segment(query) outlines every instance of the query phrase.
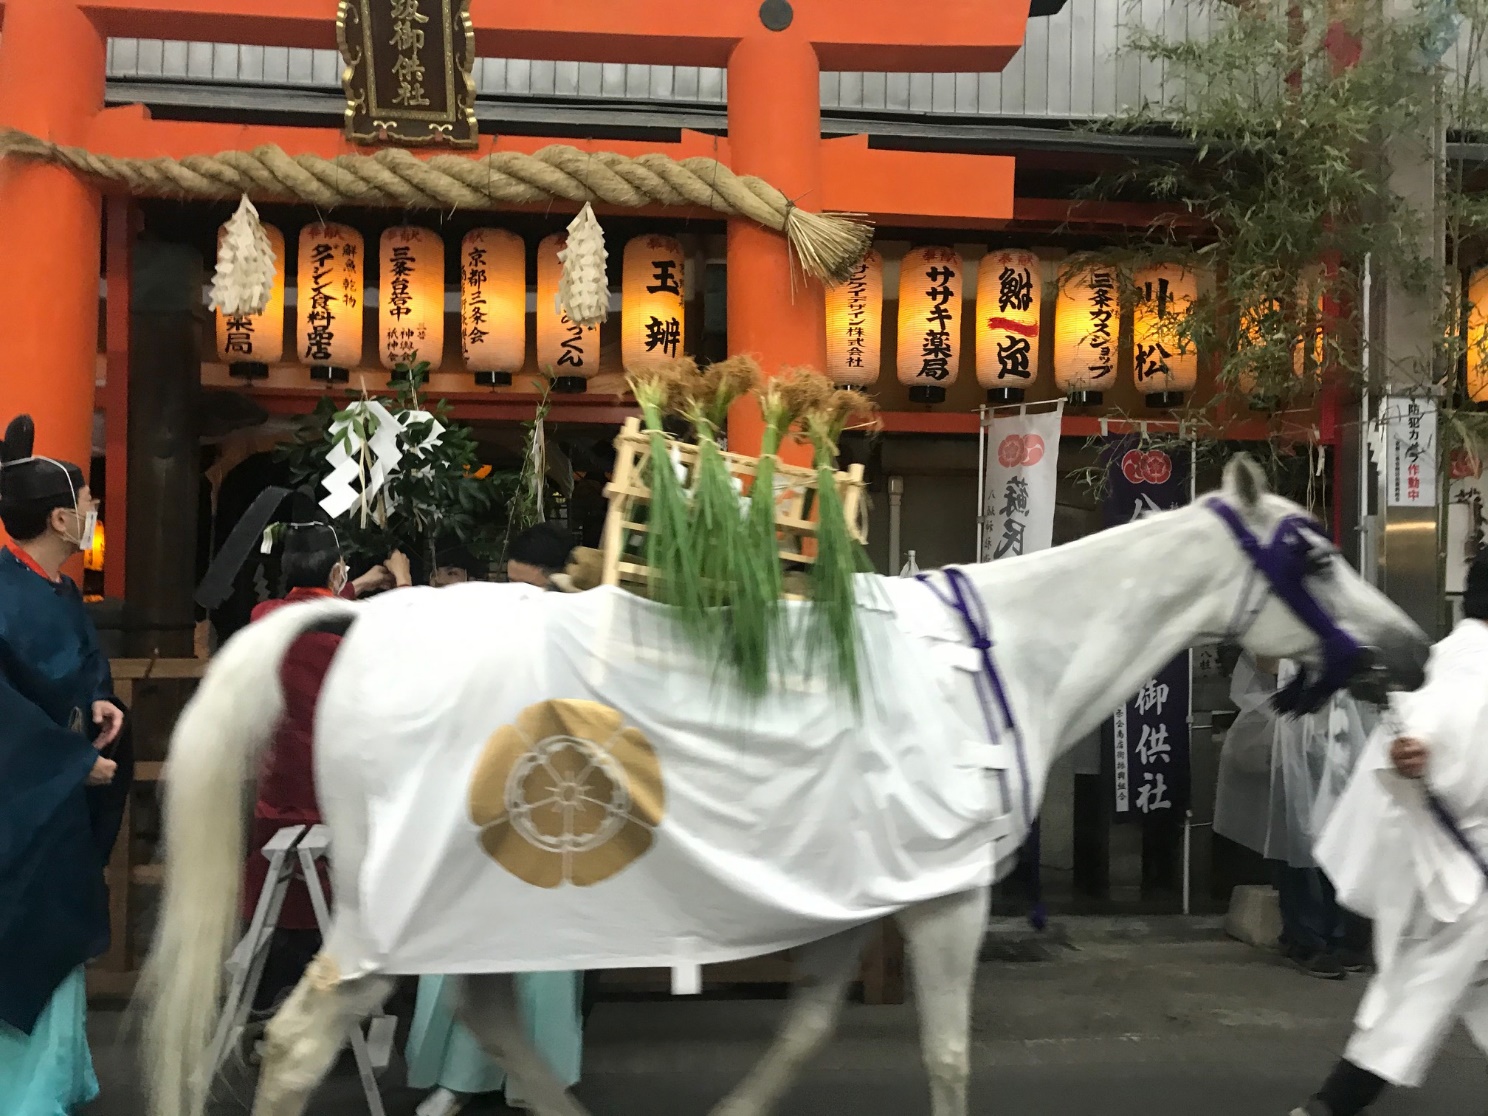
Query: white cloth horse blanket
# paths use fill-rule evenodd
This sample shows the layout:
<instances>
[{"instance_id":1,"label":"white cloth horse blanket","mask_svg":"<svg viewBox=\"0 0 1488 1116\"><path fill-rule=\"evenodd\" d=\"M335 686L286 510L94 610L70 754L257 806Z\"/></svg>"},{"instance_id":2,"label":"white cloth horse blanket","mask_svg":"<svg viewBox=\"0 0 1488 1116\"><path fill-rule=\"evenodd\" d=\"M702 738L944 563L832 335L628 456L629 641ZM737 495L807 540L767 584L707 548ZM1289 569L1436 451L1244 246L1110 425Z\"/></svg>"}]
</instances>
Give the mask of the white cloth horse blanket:
<instances>
[{"instance_id":1,"label":"white cloth horse blanket","mask_svg":"<svg viewBox=\"0 0 1488 1116\"><path fill-rule=\"evenodd\" d=\"M557 595L512 585L473 585L389 594L363 606L328 675L317 714L317 785L339 852L359 833L367 843L352 903L342 904L330 948L344 972L443 973L689 966L740 959L803 944L926 900L987 884L1027 831L1012 737L990 741L975 687L981 664L956 615L918 583L868 577L861 581L865 692L862 711L820 679L786 677L758 703L741 698L678 635L665 609L615 589Z\"/></svg>"}]
</instances>

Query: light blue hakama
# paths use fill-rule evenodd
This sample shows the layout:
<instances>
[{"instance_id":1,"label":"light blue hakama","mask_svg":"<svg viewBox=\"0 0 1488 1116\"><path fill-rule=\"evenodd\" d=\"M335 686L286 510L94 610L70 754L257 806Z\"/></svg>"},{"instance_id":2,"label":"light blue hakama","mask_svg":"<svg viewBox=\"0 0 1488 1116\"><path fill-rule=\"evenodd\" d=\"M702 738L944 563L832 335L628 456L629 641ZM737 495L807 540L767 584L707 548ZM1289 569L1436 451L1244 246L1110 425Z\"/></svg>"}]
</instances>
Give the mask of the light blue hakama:
<instances>
[{"instance_id":1,"label":"light blue hakama","mask_svg":"<svg viewBox=\"0 0 1488 1116\"><path fill-rule=\"evenodd\" d=\"M80 966L64 979L51 998L29 1036L0 1022L0 1112L7 1116L68 1116L95 1098L99 1093L86 1034L86 971Z\"/></svg>"},{"instance_id":2,"label":"light blue hakama","mask_svg":"<svg viewBox=\"0 0 1488 1116\"><path fill-rule=\"evenodd\" d=\"M461 1094L495 1093L506 1085L506 1075L479 1047L471 1033L454 1019L452 996L454 989L446 976L420 977L415 1013L406 1050L409 1086L420 1089L439 1087ZM565 1087L575 1085L580 1077L582 1049L581 974L569 972L517 973L517 994L531 1041ZM507 1102L514 1107L524 1106L515 1082L505 1090Z\"/></svg>"}]
</instances>

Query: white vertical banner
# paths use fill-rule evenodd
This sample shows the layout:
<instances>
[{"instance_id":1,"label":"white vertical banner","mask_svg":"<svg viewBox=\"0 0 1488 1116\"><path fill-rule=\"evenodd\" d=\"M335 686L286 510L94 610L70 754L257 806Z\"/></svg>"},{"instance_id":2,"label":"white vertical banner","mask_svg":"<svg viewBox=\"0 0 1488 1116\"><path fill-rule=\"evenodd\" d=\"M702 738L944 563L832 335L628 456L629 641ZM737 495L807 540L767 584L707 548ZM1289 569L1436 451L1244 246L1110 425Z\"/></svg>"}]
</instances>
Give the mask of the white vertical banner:
<instances>
[{"instance_id":1,"label":"white vertical banner","mask_svg":"<svg viewBox=\"0 0 1488 1116\"><path fill-rule=\"evenodd\" d=\"M1437 402L1431 397L1395 396L1385 399L1383 416L1386 433L1387 477L1387 504L1391 507L1435 508L1438 500L1437 483Z\"/></svg>"},{"instance_id":2,"label":"white vertical banner","mask_svg":"<svg viewBox=\"0 0 1488 1116\"><path fill-rule=\"evenodd\" d=\"M985 473L983 477L979 561L987 561L1045 550L1052 545L1063 401L1052 410L1030 415L1027 411L985 419L982 430Z\"/></svg>"}]
</instances>

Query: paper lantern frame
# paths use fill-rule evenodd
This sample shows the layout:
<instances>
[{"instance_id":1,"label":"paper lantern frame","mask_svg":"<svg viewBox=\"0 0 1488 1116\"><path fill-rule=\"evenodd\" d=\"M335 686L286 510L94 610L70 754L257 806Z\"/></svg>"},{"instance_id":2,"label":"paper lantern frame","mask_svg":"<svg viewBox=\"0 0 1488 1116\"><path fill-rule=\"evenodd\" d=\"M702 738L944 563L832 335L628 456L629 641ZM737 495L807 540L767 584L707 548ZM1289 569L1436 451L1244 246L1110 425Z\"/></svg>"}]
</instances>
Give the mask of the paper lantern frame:
<instances>
[{"instance_id":1,"label":"paper lantern frame","mask_svg":"<svg viewBox=\"0 0 1488 1116\"><path fill-rule=\"evenodd\" d=\"M1197 386L1199 355L1193 339L1187 335L1186 323L1195 310L1199 295L1198 274L1181 263L1163 263L1141 269L1133 277L1134 296L1133 317L1133 375L1135 384L1150 407L1177 408Z\"/></svg>"},{"instance_id":2,"label":"paper lantern frame","mask_svg":"<svg viewBox=\"0 0 1488 1116\"><path fill-rule=\"evenodd\" d=\"M627 374L633 375L652 365L676 359L686 353L685 276L685 256L681 244L672 237L654 235L632 237L624 246L622 268L622 363Z\"/></svg>"},{"instance_id":3,"label":"paper lantern frame","mask_svg":"<svg viewBox=\"0 0 1488 1116\"><path fill-rule=\"evenodd\" d=\"M526 362L526 336L527 298L525 242L516 234L504 229L476 228L467 233L461 242L460 297L461 348L465 366L479 386L511 385L514 375Z\"/></svg>"},{"instance_id":4,"label":"paper lantern frame","mask_svg":"<svg viewBox=\"0 0 1488 1116\"><path fill-rule=\"evenodd\" d=\"M865 388L878 381L882 360L883 309L883 260L878 252L870 249L847 280L825 291L826 352L826 374L838 387Z\"/></svg>"},{"instance_id":5,"label":"paper lantern frame","mask_svg":"<svg viewBox=\"0 0 1488 1116\"><path fill-rule=\"evenodd\" d=\"M991 405L1021 403L1038 376L1041 344L1042 305L1044 292L1043 263L1036 253L1025 249L1000 249L988 253L979 263L976 305L977 325L975 354L977 379Z\"/></svg>"},{"instance_id":6,"label":"paper lantern frame","mask_svg":"<svg viewBox=\"0 0 1488 1116\"><path fill-rule=\"evenodd\" d=\"M262 227L275 256L275 276L268 301L260 314L224 315L221 310L214 311L218 358L228 364L229 374L237 378L252 380L268 378L270 365L283 361L285 328L284 315L286 271L286 248L283 233L273 225L263 223ZM225 224L219 231L219 239L225 232Z\"/></svg>"},{"instance_id":7,"label":"paper lantern frame","mask_svg":"<svg viewBox=\"0 0 1488 1116\"><path fill-rule=\"evenodd\" d=\"M1094 406L1103 403L1105 391L1116 385L1118 355L1121 337L1121 312L1120 271L1113 263L1087 262L1062 275L1056 300L1054 376L1056 384L1073 406Z\"/></svg>"},{"instance_id":8,"label":"paper lantern frame","mask_svg":"<svg viewBox=\"0 0 1488 1116\"><path fill-rule=\"evenodd\" d=\"M442 238L430 230L415 226L400 226L384 230L380 241L379 300L378 317L379 353L383 367L394 372L398 364L412 365L426 361L431 372L438 370L443 360L445 305L445 250Z\"/></svg>"},{"instance_id":9,"label":"paper lantern frame","mask_svg":"<svg viewBox=\"0 0 1488 1116\"><path fill-rule=\"evenodd\" d=\"M587 391L587 381L600 371L600 331L598 326L582 327L570 321L557 302L563 264L557 254L566 246L567 232L558 232L545 237L538 245L536 271L536 357L540 372L552 378L554 391L575 392Z\"/></svg>"},{"instance_id":10,"label":"paper lantern frame","mask_svg":"<svg viewBox=\"0 0 1488 1116\"><path fill-rule=\"evenodd\" d=\"M310 379L329 382L348 382L350 368L360 365L363 356L365 244L362 234L350 226L326 222L302 227L298 244L296 336L298 360L310 366Z\"/></svg>"},{"instance_id":11,"label":"paper lantern frame","mask_svg":"<svg viewBox=\"0 0 1488 1116\"><path fill-rule=\"evenodd\" d=\"M911 250L900 263L896 372L900 382L907 386L910 401L933 404L944 402L948 389L958 378L961 353L961 325L965 266L960 254L950 247L924 247Z\"/></svg>"}]
</instances>

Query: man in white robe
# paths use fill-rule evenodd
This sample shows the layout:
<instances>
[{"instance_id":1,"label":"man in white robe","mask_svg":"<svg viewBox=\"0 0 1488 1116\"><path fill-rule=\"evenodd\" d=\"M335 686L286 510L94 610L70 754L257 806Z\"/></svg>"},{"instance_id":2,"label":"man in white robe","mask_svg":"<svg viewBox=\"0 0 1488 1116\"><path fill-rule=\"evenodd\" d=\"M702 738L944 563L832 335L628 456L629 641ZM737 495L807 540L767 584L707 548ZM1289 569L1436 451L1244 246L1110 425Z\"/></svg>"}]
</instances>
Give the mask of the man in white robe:
<instances>
[{"instance_id":1,"label":"man in white robe","mask_svg":"<svg viewBox=\"0 0 1488 1116\"><path fill-rule=\"evenodd\" d=\"M1461 1018L1481 1048L1488 1052L1488 555L1481 553L1469 571L1464 600L1465 619L1433 650L1423 688L1396 701L1396 714L1378 730L1319 842L1316 854L1347 907L1375 920L1375 952L1379 971L1359 1008L1349 1046L1320 1091L1292 1116L1354 1116L1367 1108L1388 1086L1419 1087L1454 1024Z\"/></svg>"}]
</instances>

